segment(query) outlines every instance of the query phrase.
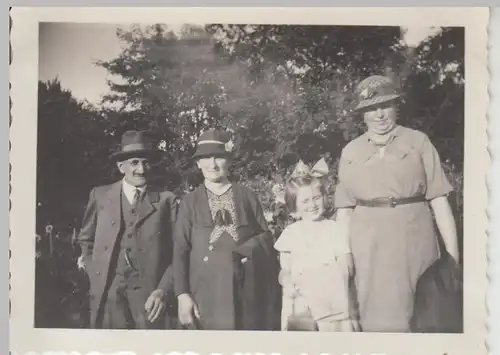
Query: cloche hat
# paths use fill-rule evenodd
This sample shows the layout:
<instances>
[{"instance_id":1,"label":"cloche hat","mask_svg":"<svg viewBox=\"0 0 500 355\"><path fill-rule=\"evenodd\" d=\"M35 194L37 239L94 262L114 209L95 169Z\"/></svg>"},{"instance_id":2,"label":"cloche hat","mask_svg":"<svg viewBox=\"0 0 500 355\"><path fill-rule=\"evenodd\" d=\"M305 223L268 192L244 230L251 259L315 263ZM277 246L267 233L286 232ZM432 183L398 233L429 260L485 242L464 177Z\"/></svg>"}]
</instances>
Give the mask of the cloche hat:
<instances>
[{"instance_id":1,"label":"cloche hat","mask_svg":"<svg viewBox=\"0 0 500 355\"><path fill-rule=\"evenodd\" d=\"M226 131L218 130L214 129L210 129L202 133L199 138L197 144L197 148L193 156L195 158L205 157L210 156L222 156L227 157L231 156L234 148L230 133Z\"/></svg>"},{"instance_id":2,"label":"cloche hat","mask_svg":"<svg viewBox=\"0 0 500 355\"><path fill-rule=\"evenodd\" d=\"M130 130L125 132L122 136L120 148L118 151L114 152L110 155L110 159L114 161L126 160L132 157L151 157L155 156L160 152L158 150L154 149L152 141L146 131Z\"/></svg>"},{"instance_id":3,"label":"cloche hat","mask_svg":"<svg viewBox=\"0 0 500 355\"><path fill-rule=\"evenodd\" d=\"M386 76L374 75L361 81L356 88L356 92L358 96L358 104L355 109L356 110L366 109L368 107L386 102L392 101L397 99L401 96L392 80Z\"/></svg>"}]
</instances>

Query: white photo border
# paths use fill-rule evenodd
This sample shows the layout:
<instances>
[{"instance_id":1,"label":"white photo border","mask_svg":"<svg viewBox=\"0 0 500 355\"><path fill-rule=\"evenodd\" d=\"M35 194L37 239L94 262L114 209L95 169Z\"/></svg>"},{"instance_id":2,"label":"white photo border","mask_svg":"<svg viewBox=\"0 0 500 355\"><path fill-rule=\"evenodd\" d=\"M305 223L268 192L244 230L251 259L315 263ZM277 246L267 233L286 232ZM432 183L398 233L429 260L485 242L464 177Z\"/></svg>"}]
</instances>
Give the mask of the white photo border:
<instances>
[{"instance_id":1,"label":"white photo border","mask_svg":"<svg viewBox=\"0 0 500 355\"><path fill-rule=\"evenodd\" d=\"M12 23L11 40L13 59L10 72L13 121L10 130L12 172L11 176L10 247L11 292L10 347L13 354L40 353L51 351L86 354L91 352L108 353L128 351L132 354L165 354L190 351L196 354L272 353L279 354L326 354L455 355L486 354L487 325L486 293L488 285L487 272L487 208L488 194L486 178L490 163L487 130L488 85L487 49L489 9L468 7L394 8L171 8L56 7L19 8L11 10ZM465 99L464 225L464 334L401 334L351 333L183 331L179 330L159 331L147 330L121 331L57 329L34 329L34 275L36 168L38 63L38 22L122 23L162 23L171 24L194 23L327 24L336 25L465 26L465 68L466 76Z\"/></svg>"}]
</instances>

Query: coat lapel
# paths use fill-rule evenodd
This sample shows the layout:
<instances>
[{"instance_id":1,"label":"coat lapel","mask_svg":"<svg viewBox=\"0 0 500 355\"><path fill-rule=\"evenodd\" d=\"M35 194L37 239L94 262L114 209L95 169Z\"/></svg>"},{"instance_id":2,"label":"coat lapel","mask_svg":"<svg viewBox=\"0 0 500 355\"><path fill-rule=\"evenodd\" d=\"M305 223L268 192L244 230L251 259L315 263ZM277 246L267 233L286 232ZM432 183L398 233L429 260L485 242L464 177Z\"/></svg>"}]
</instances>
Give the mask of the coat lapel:
<instances>
[{"instance_id":1,"label":"coat lapel","mask_svg":"<svg viewBox=\"0 0 500 355\"><path fill-rule=\"evenodd\" d=\"M255 211L250 202L248 196L245 191L243 186L234 182L233 187L233 192L235 208L237 233L239 237L239 243L241 244L246 242L250 238L254 236L256 227Z\"/></svg>"},{"instance_id":2,"label":"coat lapel","mask_svg":"<svg viewBox=\"0 0 500 355\"><path fill-rule=\"evenodd\" d=\"M104 211L107 211L109 214L111 226L116 232L112 235L113 241L113 246L116 241L116 239L120 230L122 221L121 214L121 194L122 182L118 181L111 186L106 195L106 206L104 207Z\"/></svg>"},{"instance_id":3,"label":"coat lapel","mask_svg":"<svg viewBox=\"0 0 500 355\"><path fill-rule=\"evenodd\" d=\"M195 198L193 200L193 206L191 206L192 210L195 211L196 220L196 224L203 227L212 228L214 227L214 223L212 217L208 201L208 199L204 184L202 184L198 187L197 187L193 193L195 194Z\"/></svg>"},{"instance_id":4,"label":"coat lapel","mask_svg":"<svg viewBox=\"0 0 500 355\"><path fill-rule=\"evenodd\" d=\"M154 191L147 191L145 196L141 204L140 205L138 213L138 219L137 224L141 223L148 217L153 213L157 210L156 209L155 204L158 203L159 199L159 194L158 192L153 190Z\"/></svg>"},{"instance_id":5,"label":"coat lapel","mask_svg":"<svg viewBox=\"0 0 500 355\"><path fill-rule=\"evenodd\" d=\"M246 195L245 195L241 185L237 184L238 183L233 183L232 185L236 217L236 226L245 226L250 225L248 218L251 211L248 210Z\"/></svg>"}]
</instances>

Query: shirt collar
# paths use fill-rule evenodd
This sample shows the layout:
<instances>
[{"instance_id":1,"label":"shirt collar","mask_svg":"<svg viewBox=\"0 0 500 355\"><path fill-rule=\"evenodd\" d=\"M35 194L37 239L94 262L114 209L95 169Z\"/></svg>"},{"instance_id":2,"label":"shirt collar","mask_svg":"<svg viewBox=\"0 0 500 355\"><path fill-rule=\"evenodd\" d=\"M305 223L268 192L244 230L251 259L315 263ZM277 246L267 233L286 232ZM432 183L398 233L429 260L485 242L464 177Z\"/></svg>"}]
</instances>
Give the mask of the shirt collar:
<instances>
[{"instance_id":1,"label":"shirt collar","mask_svg":"<svg viewBox=\"0 0 500 355\"><path fill-rule=\"evenodd\" d=\"M135 194L135 190L138 189L143 193L145 192L147 186L136 187L127 182L125 178L122 181L123 190L127 198L131 201L133 200Z\"/></svg>"},{"instance_id":2,"label":"shirt collar","mask_svg":"<svg viewBox=\"0 0 500 355\"><path fill-rule=\"evenodd\" d=\"M386 151L400 158L402 158L408 153L411 148L411 143L403 139L395 139L402 135L404 131L402 126L396 126L391 133L391 137L388 142L386 146ZM357 150L355 155L357 160L363 161L367 161L374 155L378 153L379 149L370 139L369 133L365 131L364 138L361 142L360 140L361 144Z\"/></svg>"},{"instance_id":3,"label":"shirt collar","mask_svg":"<svg viewBox=\"0 0 500 355\"><path fill-rule=\"evenodd\" d=\"M388 140L386 145L389 145L394 139L400 135L401 131L401 127L398 125L397 124L391 132L390 132ZM373 144L372 139L371 141L371 136L369 132L366 132L366 135L367 141Z\"/></svg>"},{"instance_id":4,"label":"shirt collar","mask_svg":"<svg viewBox=\"0 0 500 355\"><path fill-rule=\"evenodd\" d=\"M216 189L221 187L220 186L220 185L211 182L205 179L204 181L204 185L206 189L219 196L228 191L232 186L232 185L230 182L221 189ZM223 193L221 194L221 191L223 191Z\"/></svg>"}]
</instances>

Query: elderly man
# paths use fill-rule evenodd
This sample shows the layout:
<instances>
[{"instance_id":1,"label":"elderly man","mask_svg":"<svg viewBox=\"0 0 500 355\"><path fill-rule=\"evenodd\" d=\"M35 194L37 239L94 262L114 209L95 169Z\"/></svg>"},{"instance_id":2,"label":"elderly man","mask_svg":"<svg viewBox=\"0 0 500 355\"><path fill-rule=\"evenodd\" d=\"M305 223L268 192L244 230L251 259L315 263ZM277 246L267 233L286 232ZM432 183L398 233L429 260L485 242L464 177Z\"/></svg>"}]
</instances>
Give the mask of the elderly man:
<instances>
[{"instance_id":1,"label":"elderly man","mask_svg":"<svg viewBox=\"0 0 500 355\"><path fill-rule=\"evenodd\" d=\"M92 328L110 329L161 329L170 327L171 311L177 307L172 304L173 284L171 267L172 253L172 232L176 211L175 197L171 192L154 188L148 184L150 161L157 153L145 132L127 131L122 136L121 149L110 156L124 178L110 185L96 187L92 189L82 223L82 227L78 239L82 249L83 258L90 281L91 300L90 304Z\"/></svg>"}]
</instances>

